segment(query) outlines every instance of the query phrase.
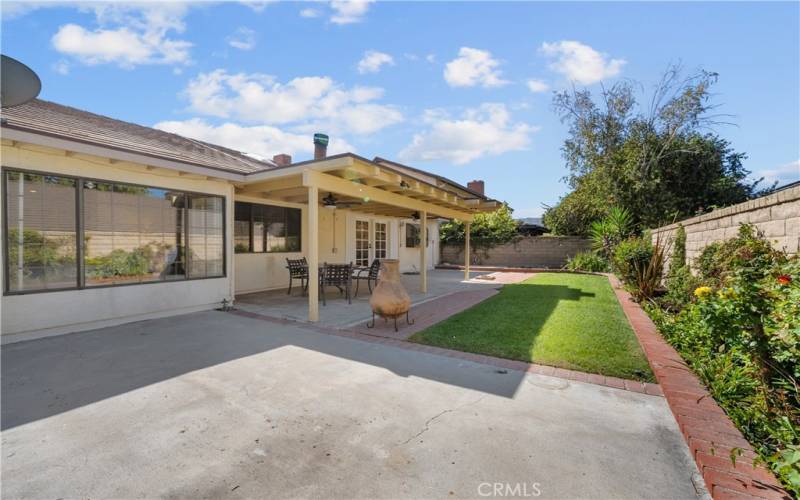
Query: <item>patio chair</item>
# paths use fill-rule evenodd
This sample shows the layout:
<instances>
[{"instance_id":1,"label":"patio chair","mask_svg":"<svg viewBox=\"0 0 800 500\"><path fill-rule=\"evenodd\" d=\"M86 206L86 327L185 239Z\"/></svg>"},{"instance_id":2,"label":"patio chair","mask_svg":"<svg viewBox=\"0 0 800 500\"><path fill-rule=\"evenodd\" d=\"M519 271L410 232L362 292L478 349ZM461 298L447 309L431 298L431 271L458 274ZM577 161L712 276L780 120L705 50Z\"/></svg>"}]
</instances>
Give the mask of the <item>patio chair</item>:
<instances>
[{"instance_id":1,"label":"patio chair","mask_svg":"<svg viewBox=\"0 0 800 500\"><path fill-rule=\"evenodd\" d=\"M320 276L320 283L319 288L321 297L324 305L326 305L325 290L325 286L336 286L342 293L346 294L349 305L351 302L351 295L352 273L353 267L352 263L348 264L330 264L324 263L322 269Z\"/></svg>"},{"instance_id":2,"label":"patio chair","mask_svg":"<svg viewBox=\"0 0 800 500\"><path fill-rule=\"evenodd\" d=\"M353 278L356 282L356 287L354 296L357 298L360 281L366 280L370 294L372 293L372 285L373 283L377 284L378 277L381 263L379 259L375 259L369 267L357 268L353 274Z\"/></svg>"},{"instance_id":3,"label":"patio chair","mask_svg":"<svg viewBox=\"0 0 800 500\"><path fill-rule=\"evenodd\" d=\"M289 287L287 295L291 294L293 280L298 279L301 281L301 289L305 292L308 286L308 266L305 256L300 259L286 259L287 264L287 268L289 271Z\"/></svg>"}]
</instances>

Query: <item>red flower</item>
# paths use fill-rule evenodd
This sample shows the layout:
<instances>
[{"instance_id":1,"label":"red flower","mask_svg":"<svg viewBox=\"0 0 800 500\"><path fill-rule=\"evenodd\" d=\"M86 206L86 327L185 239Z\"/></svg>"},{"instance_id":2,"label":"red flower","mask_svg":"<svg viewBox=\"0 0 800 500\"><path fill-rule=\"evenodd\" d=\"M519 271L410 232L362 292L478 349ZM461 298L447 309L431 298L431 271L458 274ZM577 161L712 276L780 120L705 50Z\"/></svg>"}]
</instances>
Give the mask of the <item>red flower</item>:
<instances>
[{"instance_id":1,"label":"red flower","mask_svg":"<svg viewBox=\"0 0 800 500\"><path fill-rule=\"evenodd\" d=\"M782 285L786 285L791 284L792 280L791 276L785 274L777 277L778 282Z\"/></svg>"}]
</instances>

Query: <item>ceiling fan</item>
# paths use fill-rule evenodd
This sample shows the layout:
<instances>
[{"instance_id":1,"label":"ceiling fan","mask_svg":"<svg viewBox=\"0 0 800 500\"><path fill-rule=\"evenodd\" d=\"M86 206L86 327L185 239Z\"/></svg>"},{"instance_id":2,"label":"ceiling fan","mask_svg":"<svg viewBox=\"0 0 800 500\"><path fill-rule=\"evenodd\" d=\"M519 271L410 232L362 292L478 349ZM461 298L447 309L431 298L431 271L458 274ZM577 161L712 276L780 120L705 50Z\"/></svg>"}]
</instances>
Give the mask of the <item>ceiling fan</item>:
<instances>
[{"instance_id":1,"label":"ceiling fan","mask_svg":"<svg viewBox=\"0 0 800 500\"><path fill-rule=\"evenodd\" d=\"M364 202L342 202L337 199L333 194L329 192L322 200L323 207L329 209L343 208L345 209L353 206L360 205Z\"/></svg>"}]
</instances>

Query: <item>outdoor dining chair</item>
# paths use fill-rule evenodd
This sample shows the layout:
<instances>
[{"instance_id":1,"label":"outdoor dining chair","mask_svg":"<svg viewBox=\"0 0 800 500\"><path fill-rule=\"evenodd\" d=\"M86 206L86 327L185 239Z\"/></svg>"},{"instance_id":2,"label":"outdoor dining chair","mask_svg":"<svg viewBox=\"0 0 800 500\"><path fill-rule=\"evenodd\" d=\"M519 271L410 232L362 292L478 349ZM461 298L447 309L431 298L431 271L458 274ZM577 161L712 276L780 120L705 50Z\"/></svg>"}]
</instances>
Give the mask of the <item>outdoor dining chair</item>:
<instances>
[{"instance_id":1,"label":"outdoor dining chair","mask_svg":"<svg viewBox=\"0 0 800 500\"><path fill-rule=\"evenodd\" d=\"M299 279L301 283L301 288L304 293L307 289L309 276L308 271L308 266L305 256L300 259L286 259L287 264L287 268L289 271L289 287L287 295L291 294L293 280Z\"/></svg>"},{"instance_id":2,"label":"outdoor dining chair","mask_svg":"<svg viewBox=\"0 0 800 500\"><path fill-rule=\"evenodd\" d=\"M324 305L326 305L325 290L325 286L334 286L338 288L340 292L346 294L349 305L351 302L351 295L352 275L353 267L352 263L348 264L331 264L325 263L322 267L319 284L320 294Z\"/></svg>"},{"instance_id":3,"label":"outdoor dining chair","mask_svg":"<svg viewBox=\"0 0 800 500\"><path fill-rule=\"evenodd\" d=\"M352 278L356 281L356 287L354 295L357 298L360 281L366 280L370 295L372 292L372 285L377 283L381 263L379 259L374 259L370 267L356 268Z\"/></svg>"}]
</instances>

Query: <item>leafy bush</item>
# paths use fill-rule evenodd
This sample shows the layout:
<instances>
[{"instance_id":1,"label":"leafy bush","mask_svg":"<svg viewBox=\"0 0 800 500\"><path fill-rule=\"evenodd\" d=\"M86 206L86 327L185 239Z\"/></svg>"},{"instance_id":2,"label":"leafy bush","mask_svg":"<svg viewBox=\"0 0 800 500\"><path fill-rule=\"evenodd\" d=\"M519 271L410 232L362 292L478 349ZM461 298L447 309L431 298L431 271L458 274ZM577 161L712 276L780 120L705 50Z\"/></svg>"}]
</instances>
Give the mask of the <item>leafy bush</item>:
<instances>
[{"instance_id":1,"label":"leafy bush","mask_svg":"<svg viewBox=\"0 0 800 500\"><path fill-rule=\"evenodd\" d=\"M512 217L513 210L506 204L493 212L476 214L471 224L470 239L472 247L480 247L487 248L509 242L515 238L518 234L517 228L518 224ZM465 239L465 232L466 226L464 222L457 220L441 224L440 236L442 243L463 243Z\"/></svg>"},{"instance_id":2,"label":"leafy bush","mask_svg":"<svg viewBox=\"0 0 800 500\"><path fill-rule=\"evenodd\" d=\"M116 249L106 255L87 259L87 264L90 270L90 275L97 278L125 277L140 276L161 270L166 252L171 248L169 245L152 242L129 251L121 249Z\"/></svg>"},{"instance_id":3,"label":"leafy bush","mask_svg":"<svg viewBox=\"0 0 800 500\"><path fill-rule=\"evenodd\" d=\"M569 259L566 265L567 269L574 271L597 272L605 272L609 271L609 264L603 257L593 252L582 252Z\"/></svg>"},{"instance_id":4,"label":"leafy bush","mask_svg":"<svg viewBox=\"0 0 800 500\"><path fill-rule=\"evenodd\" d=\"M637 282L637 268L642 268L650 262L653 254L653 247L649 240L639 237L634 237L621 241L614 250L613 259L613 265L615 270L626 284L633 285Z\"/></svg>"},{"instance_id":5,"label":"leafy bush","mask_svg":"<svg viewBox=\"0 0 800 500\"><path fill-rule=\"evenodd\" d=\"M797 386L800 375L800 259L775 251L751 226L742 226L737 237L710 247L697 260L700 286L694 291L695 299L684 298L686 306L676 315L649 305L648 310L664 336L681 354L707 386L711 393L773 471L795 495L800 494L800 393Z\"/></svg>"}]
</instances>

